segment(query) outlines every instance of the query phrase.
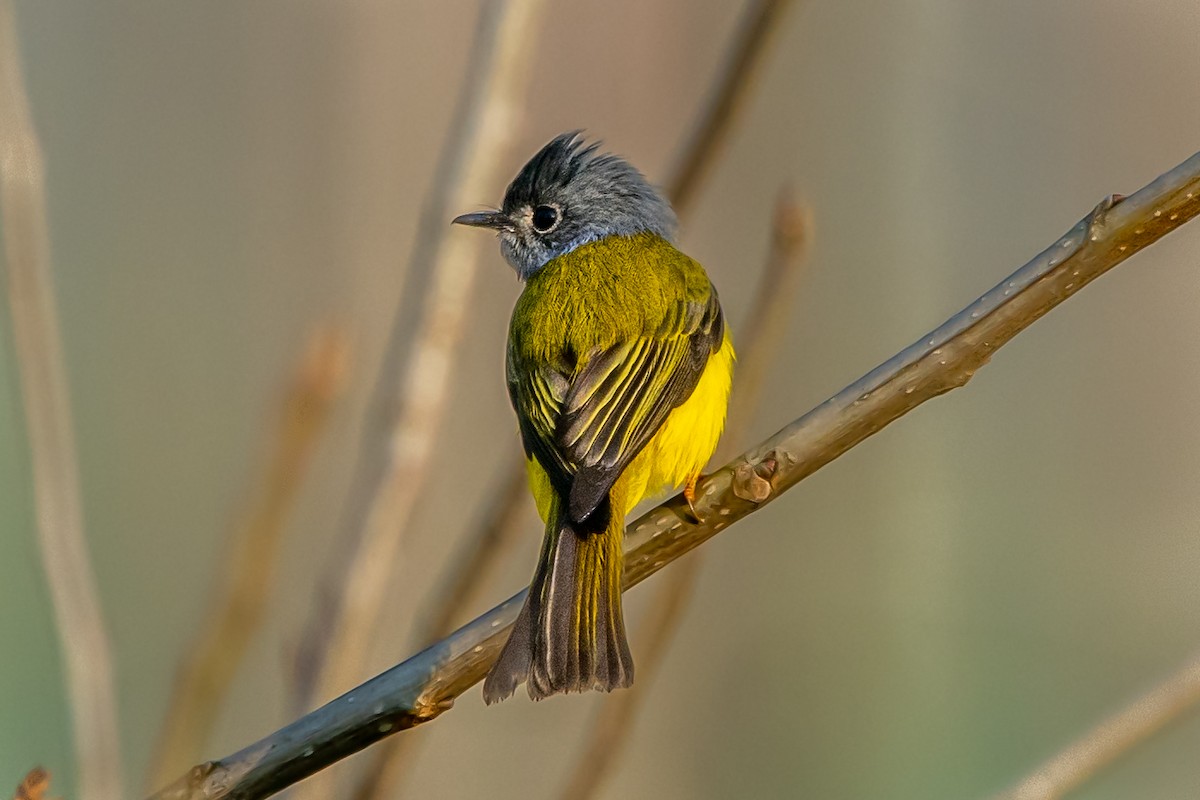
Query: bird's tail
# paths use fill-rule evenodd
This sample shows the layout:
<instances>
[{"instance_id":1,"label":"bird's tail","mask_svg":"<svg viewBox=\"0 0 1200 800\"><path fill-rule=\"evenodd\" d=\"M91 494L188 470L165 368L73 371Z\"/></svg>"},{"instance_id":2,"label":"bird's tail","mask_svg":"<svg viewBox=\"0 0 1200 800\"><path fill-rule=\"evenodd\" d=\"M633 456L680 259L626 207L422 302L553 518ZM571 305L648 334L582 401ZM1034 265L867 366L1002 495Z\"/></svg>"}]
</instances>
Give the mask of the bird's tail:
<instances>
[{"instance_id":1,"label":"bird's tail","mask_svg":"<svg viewBox=\"0 0 1200 800\"><path fill-rule=\"evenodd\" d=\"M484 681L483 696L489 704L509 697L524 680L534 701L559 693L629 687L633 679L633 664L625 632L621 602L624 520L611 514L606 504L582 524L572 524L558 508L551 514L536 572L526 601L499 658Z\"/></svg>"}]
</instances>

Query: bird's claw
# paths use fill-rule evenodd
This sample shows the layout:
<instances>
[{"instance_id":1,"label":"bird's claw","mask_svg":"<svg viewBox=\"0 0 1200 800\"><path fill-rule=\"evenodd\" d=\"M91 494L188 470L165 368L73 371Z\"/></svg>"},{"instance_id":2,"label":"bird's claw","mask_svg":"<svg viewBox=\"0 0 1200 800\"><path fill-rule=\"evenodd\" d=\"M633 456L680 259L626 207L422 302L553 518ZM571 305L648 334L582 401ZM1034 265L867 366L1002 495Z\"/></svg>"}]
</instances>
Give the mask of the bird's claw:
<instances>
[{"instance_id":1,"label":"bird's claw","mask_svg":"<svg viewBox=\"0 0 1200 800\"><path fill-rule=\"evenodd\" d=\"M696 486L700 476L697 474L689 479L686 483L683 489L683 496L687 504L691 522L698 524L703 521L696 509L695 503L696 499Z\"/></svg>"}]
</instances>

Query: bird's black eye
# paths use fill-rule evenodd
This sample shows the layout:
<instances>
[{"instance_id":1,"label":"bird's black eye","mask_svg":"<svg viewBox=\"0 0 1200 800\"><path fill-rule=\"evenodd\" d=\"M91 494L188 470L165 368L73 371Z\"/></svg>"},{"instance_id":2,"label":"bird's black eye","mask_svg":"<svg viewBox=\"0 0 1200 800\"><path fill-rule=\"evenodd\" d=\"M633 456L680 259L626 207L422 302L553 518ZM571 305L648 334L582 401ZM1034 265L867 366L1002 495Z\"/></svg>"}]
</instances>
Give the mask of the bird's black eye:
<instances>
[{"instance_id":1,"label":"bird's black eye","mask_svg":"<svg viewBox=\"0 0 1200 800\"><path fill-rule=\"evenodd\" d=\"M535 231L543 234L548 232L556 226L560 218L560 212L556 207L548 205L539 205L534 209L532 217L532 225Z\"/></svg>"}]
</instances>

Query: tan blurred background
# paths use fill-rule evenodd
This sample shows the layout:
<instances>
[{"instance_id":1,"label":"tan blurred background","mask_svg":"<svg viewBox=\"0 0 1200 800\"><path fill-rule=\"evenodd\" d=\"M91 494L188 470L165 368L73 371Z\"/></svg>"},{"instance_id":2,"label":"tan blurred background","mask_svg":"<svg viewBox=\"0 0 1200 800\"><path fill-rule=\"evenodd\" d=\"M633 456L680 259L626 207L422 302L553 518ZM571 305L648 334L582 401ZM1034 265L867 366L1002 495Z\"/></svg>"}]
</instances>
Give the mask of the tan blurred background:
<instances>
[{"instance_id":1,"label":"tan blurred background","mask_svg":"<svg viewBox=\"0 0 1200 800\"><path fill-rule=\"evenodd\" d=\"M127 772L137 786L155 741L180 653L195 626L277 413L281 390L315 324L341 325L353 348L351 387L336 411L293 519L269 613L205 756L225 755L289 721L289 665L322 568L333 552L366 398L401 284L416 220L464 73L477 2L150 2L24 0L16 4L28 84L48 167L53 246L92 551L116 653ZM1013 341L966 389L926 405L709 544L697 596L605 797L962 798L1000 789L1200 648L1200 318L1200 225L1190 225L1126 264ZM709 267L736 331L764 257L774 195L787 181L812 205L818 234L802 296L747 444L772 432L943 320L1055 239L1109 192L1131 192L1200 149L1200 6L1194 0L967 3L949 0L799 1L768 59L763 80L681 237L685 249ZM662 180L724 53L742 4L702 0L555 3L539 41L530 101L506 176L553 133L583 127ZM520 285L489 246L450 397L448 434L397 572L389 619L364 678L408 655L409 635L442 564L479 511L505 450L518 447L501 375L506 320ZM74 795L67 711L49 603L35 552L28 462L6 311L0 367L0 787L11 786L36 762L56 772L55 794ZM444 718L412 734L426 740L405 789L415 797L542 798L560 790L594 709L594 697L485 707L473 690ZM1079 798L1180 798L1200 795L1200 718L1174 726L1086 787ZM486 592L490 605L526 581L540 533L532 518L528 538ZM651 592L644 586L627 601L635 618ZM500 181L478 203L499 202Z\"/></svg>"}]
</instances>

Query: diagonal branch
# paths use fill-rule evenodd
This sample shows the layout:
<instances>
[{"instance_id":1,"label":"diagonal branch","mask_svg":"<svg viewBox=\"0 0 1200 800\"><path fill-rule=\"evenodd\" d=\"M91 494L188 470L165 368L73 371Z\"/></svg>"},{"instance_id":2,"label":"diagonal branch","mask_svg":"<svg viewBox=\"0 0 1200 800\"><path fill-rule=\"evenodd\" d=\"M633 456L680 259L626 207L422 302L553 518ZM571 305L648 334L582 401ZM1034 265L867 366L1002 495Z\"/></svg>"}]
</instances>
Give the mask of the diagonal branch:
<instances>
[{"instance_id":1,"label":"diagonal branch","mask_svg":"<svg viewBox=\"0 0 1200 800\"><path fill-rule=\"evenodd\" d=\"M1051 246L942 325L703 481L695 505L702 522L692 522L683 499L677 496L646 513L627 529L626 588L634 585L743 517L763 507L795 484L922 403L967 383L1000 346L1093 280L1200 213L1200 157L1200 152L1129 198L1109 197ZM266 797L391 734L437 718L484 675L499 652L524 598L523 591L411 658L256 743L224 759L200 765L151 800L231 799L250 800Z\"/></svg>"},{"instance_id":2,"label":"diagonal branch","mask_svg":"<svg viewBox=\"0 0 1200 800\"><path fill-rule=\"evenodd\" d=\"M1127 706L1108 718L1049 760L1011 789L995 796L992 800L1055 800L1084 784L1092 775L1117 758L1200 704L1200 655L1196 655L1175 673Z\"/></svg>"},{"instance_id":3,"label":"diagonal branch","mask_svg":"<svg viewBox=\"0 0 1200 800\"><path fill-rule=\"evenodd\" d=\"M39 548L53 606L69 697L80 798L84 800L115 800L123 796L117 704L111 652L90 561L84 526L75 438L51 268L43 160L32 121L20 67L12 0L0 0L0 206L13 332L31 460Z\"/></svg>"}]
</instances>

